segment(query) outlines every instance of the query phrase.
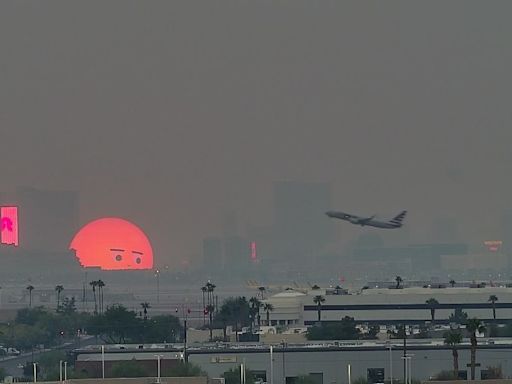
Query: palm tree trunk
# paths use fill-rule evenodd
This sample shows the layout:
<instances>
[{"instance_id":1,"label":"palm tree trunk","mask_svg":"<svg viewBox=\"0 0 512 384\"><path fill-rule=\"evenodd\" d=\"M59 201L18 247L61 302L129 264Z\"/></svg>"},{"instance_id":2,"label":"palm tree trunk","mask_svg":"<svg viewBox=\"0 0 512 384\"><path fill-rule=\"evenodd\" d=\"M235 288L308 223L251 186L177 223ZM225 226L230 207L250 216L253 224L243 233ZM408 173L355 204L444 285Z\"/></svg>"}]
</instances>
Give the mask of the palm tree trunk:
<instances>
[{"instance_id":1,"label":"palm tree trunk","mask_svg":"<svg viewBox=\"0 0 512 384\"><path fill-rule=\"evenodd\" d=\"M458 373L459 369L458 360L458 353L457 349L453 348L452 350L454 369L454 373L455 379L458 379Z\"/></svg>"},{"instance_id":2,"label":"palm tree trunk","mask_svg":"<svg viewBox=\"0 0 512 384\"><path fill-rule=\"evenodd\" d=\"M493 319L496 320L496 309L494 305L493 308Z\"/></svg>"},{"instance_id":3,"label":"palm tree trunk","mask_svg":"<svg viewBox=\"0 0 512 384\"><path fill-rule=\"evenodd\" d=\"M210 341L214 340L213 339L213 333L212 324L213 310L210 309L209 312L209 325Z\"/></svg>"},{"instance_id":4,"label":"palm tree trunk","mask_svg":"<svg viewBox=\"0 0 512 384\"><path fill-rule=\"evenodd\" d=\"M97 314L97 306L96 291L94 287L93 287L94 303L94 313Z\"/></svg>"},{"instance_id":5,"label":"palm tree trunk","mask_svg":"<svg viewBox=\"0 0 512 384\"><path fill-rule=\"evenodd\" d=\"M434 323L435 319L435 309L431 309L430 312L431 310L431 315L432 323Z\"/></svg>"},{"instance_id":6,"label":"palm tree trunk","mask_svg":"<svg viewBox=\"0 0 512 384\"><path fill-rule=\"evenodd\" d=\"M476 346L475 344L474 346L472 341L471 350L471 380L474 380L475 378L475 372L476 354Z\"/></svg>"},{"instance_id":7,"label":"palm tree trunk","mask_svg":"<svg viewBox=\"0 0 512 384\"><path fill-rule=\"evenodd\" d=\"M203 318L203 327L205 326L206 322L205 305L205 292L203 289L202 294L202 302Z\"/></svg>"},{"instance_id":8,"label":"palm tree trunk","mask_svg":"<svg viewBox=\"0 0 512 384\"><path fill-rule=\"evenodd\" d=\"M321 321L321 308L319 305L317 311L318 319L319 324Z\"/></svg>"},{"instance_id":9,"label":"palm tree trunk","mask_svg":"<svg viewBox=\"0 0 512 384\"><path fill-rule=\"evenodd\" d=\"M267 326L270 326L270 311L267 310L266 315Z\"/></svg>"}]
</instances>

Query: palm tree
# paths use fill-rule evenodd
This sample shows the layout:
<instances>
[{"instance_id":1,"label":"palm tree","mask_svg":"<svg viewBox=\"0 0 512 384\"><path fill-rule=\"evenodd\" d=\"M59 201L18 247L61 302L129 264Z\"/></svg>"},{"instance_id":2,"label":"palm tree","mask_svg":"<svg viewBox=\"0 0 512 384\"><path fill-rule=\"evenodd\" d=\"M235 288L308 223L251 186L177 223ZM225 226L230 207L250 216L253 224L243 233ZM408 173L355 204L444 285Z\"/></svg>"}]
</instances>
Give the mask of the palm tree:
<instances>
[{"instance_id":1,"label":"palm tree","mask_svg":"<svg viewBox=\"0 0 512 384\"><path fill-rule=\"evenodd\" d=\"M213 313L215 309L215 308L213 305L209 304L206 307L206 311L208 312L209 318L209 325L210 341L214 340L213 339L213 335L212 320Z\"/></svg>"},{"instance_id":2,"label":"palm tree","mask_svg":"<svg viewBox=\"0 0 512 384\"><path fill-rule=\"evenodd\" d=\"M264 299L264 295L266 288L264 286L260 286L259 288L258 286L259 293L260 291L260 296L262 300Z\"/></svg>"},{"instance_id":3,"label":"palm tree","mask_svg":"<svg viewBox=\"0 0 512 384\"><path fill-rule=\"evenodd\" d=\"M96 288L98 284L98 282L96 281L91 281L89 284L91 285L93 293L94 299L94 314L96 314L98 313L98 309L96 295Z\"/></svg>"},{"instance_id":4,"label":"palm tree","mask_svg":"<svg viewBox=\"0 0 512 384\"><path fill-rule=\"evenodd\" d=\"M63 285L57 285L56 287L55 285L55 290L57 293L57 309L55 310L59 311L60 305L60 295L61 293L64 289Z\"/></svg>"},{"instance_id":5,"label":"palm tree","mask_svg":"<svg viewBox=\"0 0 512 384\"><path fill-rule=\"evenodd\" d=\"M454 287L456 283L455 280L451 279L449 282L449 283L453 289L453 287Z\"/></svg>"},{"instance_id":6,"label":"palm tree","mask_svg":"<svg viewBox=\"0 0 512 384\"><path fill-rule=\"evenodd\" d=\"M213 327L212 329L213 323L213 315L215 310L214 299L214 291L216 287L217 286L209 281L208 281L205 286L206 286L208 295L207 297L208 301L207 311L208 311L209 318L210 340L211 342L213 335Z\"/></svg>"},{"instance_id":7,"label":"palm tree","mask_svg":"<svg viewBox=\"0 0 512 384\"><path fill-rule=\"evenodd\" d=\"M475 380L475 374L477 341L476 332L481 333L485 331L485 327L483 323L477 318L472 318L467 321L466 326L466 330L470 333L471 351L471 380Z\"/></svg>"},{"instance_id":8,"label":"palm tree","mask_svg":"<svg viewBox=\"0 0 512 384\"><path fill-rule=\"evenodd\" d=\"M453 360L454 376L456 380L458 377L459 366L458 363L458 352L457 347L462 341L462 333L458 330L451 330L445 333L444 338L444 344L449 345L452 349Z\"/></svg>"},{"instance_id":9,"label":"palm tree","mask_svg":"<svg viewBox=\"0 0 512 384\"><path fill-rule=\"evenodd\" d=\"M395 280L396 282L396 289L399 289L403 281L403 280L400 276L396 276Z\"/></svg>"},{"instance_id":10,"label":"palm tree","mask_svg":"<svg viewBox=\"0 0 512 384\"><path fill-rule=\"evenodd\" d=\"M270 312L274 310L274 306L270 303L266 303L263 305L263 309L266 313L266 318L267 326L270 326Z\"/></svg>"},{"instance_id":11,"label":"palm tree","mask_svg":"<svg viewBox=\"0 0 512 384\"><path fill-rule=\"evenodd\" d=\"M32 292L34 289L35 288L31 285L29 285L25 288L29 291L29 306L31 309L32 301Z\"/></svg>"},{"instance_id":12,"label":"palm tree","mask_svg":"<svg viewBox=\"0 0 512 384\"><path fill-rule=\"evenodd\" d=\"M205 299L205 295L207 291L207 287L206 286L202 286L201 288L202 294L202 301L203 319L203 327L205 326L206 322L206 308Z\"/></svg>"},{"instance_id":13,"label":"palm tree","mask_svg":"<svg viewBox=\"0 0 512 384\"><path fill-rule=\"evenodd\" d=\"M105 283L100 279L101 280L97 280L98 291L99 307L100 313L103 313L104 306L104 302L103 298L104 298L103 292L103 288L105 285Z\"/></svg>"},{"instance_id":14,"label":"palm tree","mask_svg":"<svg viewBox=\"0 0 512 384\"><path fill-rule=\"evenodd\" d=\"M495 295L491 295L488 300L489 301L491 302L493 313L493 319L496 320L496 311L495 302L498 301L498 297Z\"/></svg>"},{"instance_id":15,"label":"palm tree","mask_svg":"<svg viewBox=\"0 0 512 384\"><path fill-rule=\"evenodd\" d=\"M143 309L144 317L145 322L147 319L147 313L148 313L147 309L151 308L150 304L148 302L144 302L140 304Z\"/></svg>"},{"instance_id":16,"label":"palm tree","mask_svg":"<svg viewBox=\"0 0 512 384\"><path fill-rule=\"evenodd\" d=\"M313 291L314 290L318 290L321 288L316 284L311 287Z\"/></svg>"},{"instance_id":17,"label":"palm tree","mask_svg":"<svg viewBox=\"0 0 512 384\"><path fill-rule=\"evenodd\" d=\"M425 301L430 310L431 314L432 323L434 323L435 319L435 311L438 306L439 306L439 302L434 298L431 298Z\"/></svg>"},{"instance_id":18,"label":"palm tree","mask_svg":"<svg viewBox=\"0 0 512 384\"><path fill-rule=\"evenodd\" d=\"M261 301L256 297L251 297L249 301L250 305L250 315L252 320L251 323L251 327L254 325L256 318L257 320L258 327L260 324L260 316L259 312L262 305Z\"/></svg>"},{"instance_id":19,"label":"palm tree","mask_svg":"<svg viewBox=\"0 0 512 384\"><path fill-rule=\"evenodd\" d=\"M317 304L318 322L321 322L321 317L322 303L326 302L325 301L325 299L323 296L319 295L315 296L314 295L313 301L316 305Z\"/></svg>"}]
</instances>

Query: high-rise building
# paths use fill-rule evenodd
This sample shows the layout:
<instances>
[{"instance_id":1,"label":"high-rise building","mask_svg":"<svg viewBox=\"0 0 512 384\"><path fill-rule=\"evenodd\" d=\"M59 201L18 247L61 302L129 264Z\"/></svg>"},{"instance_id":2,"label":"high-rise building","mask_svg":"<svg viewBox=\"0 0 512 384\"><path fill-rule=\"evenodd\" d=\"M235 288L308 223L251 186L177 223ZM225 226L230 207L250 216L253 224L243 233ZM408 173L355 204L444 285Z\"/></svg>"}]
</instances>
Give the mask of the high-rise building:
<instances>
[{"instance_id":1,"label":"high-rise building","mask_svg":"<svg viewBox=\"0 0 512 384\"><path fill-rule=\"evenodd\" d=\"M442 217L438 217L433 220L431 227L429 235L429 241L435 243L443 243L447 244L459 242L458 225L456 218Z\"/></svg>"},{"instance_id":2,"label":"high-rise building","mask_svg":"<svg viewBox=\"0 0 512 384\"><path fill-rule=\"evenodd\" d=\"M203 255L204 265L208 270L217 272L222 270L224 266L223 253L223 248L222 239L218 237L210 237L203 239Z\"/></svg>"},{"instance_id":3,"label":"high-rise building","mask_svg":"<svg viewBox=\"0 0 512 384\"><path fill-rule=\"evenodd\" d=\"M501 220L501 234L502 238L500 239L503 243L503 250L507 255L512 256L512 210L508 210L502 215Z\"/></svg>"},{"instance_id":4,"label":"high-rise building","mask_svg":"<svg viewBox=\"0 0 512 384\"><path fill-rule=\"evenodd\" d=\"M67 252L70 243L79 226L79 198L77 192L69 191L49 191L36 189L27 187L19 188L16 193L16 202L19 208L20 246L29 250L39 250L49 252Z\"/></svg>"},{"instance_id":5,"label":"high-rise building","mask_svg":"<svg viewBox=\"0 0 512 384\"><path fill-rule=\"evenodd\" d=\"M248 267L250 259L250 243L244 238L240 236L231 236L224 239L224 245L225 267L226 271L240 271L240 270Z\"/></svg>"},{"instance_id":6,"label":"high-rise building","mask_svg":"<svg viewBox=\"0 0 512 384\"><path fill-rule=\"evenodd\" d=\"M331 189L329 183L281 182L275 182L274 187L274 258L290 261L295 260L315 259L322 248L333 240L334 233L332 223L325 215L326 210L331 209Z\"/></svg>"}]
</instances>

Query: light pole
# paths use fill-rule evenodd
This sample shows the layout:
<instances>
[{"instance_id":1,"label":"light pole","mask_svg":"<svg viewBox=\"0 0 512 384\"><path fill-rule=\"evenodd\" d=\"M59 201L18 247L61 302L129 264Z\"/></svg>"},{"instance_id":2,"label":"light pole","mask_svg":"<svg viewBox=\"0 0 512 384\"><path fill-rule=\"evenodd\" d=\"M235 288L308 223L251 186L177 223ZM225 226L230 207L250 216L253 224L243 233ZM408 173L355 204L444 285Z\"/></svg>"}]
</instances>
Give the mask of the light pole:
<instances>
[{"instance_id":1,"label":"light pole","mask_svg":"<svg viewBox=\"0 0 512 384\"><path fill-rule=\"evenodd\" d=\"M282 367L283 373L282 371L283 377L283 384L286 384L286 374L285 357L285 345L286 345L284 341L282 343Z\"/></svg>"},{"instance_id":2,"label":"light pole","mask_svg":"<svg viewBox=\"0 0 512 384\"><path fill-rule=\"evenodd\" d=\"M61 384L63 380L63 362L61 359L59 362L59 377Z\"/></svg>"},{"instance_id":3,"label":"light pole","mask_svg":"<svg viewBox=\"0 0 512 384\"><path fill-rule=\"evenodd\" d=\"M393 371L392 354L392 345L390 342L388 346L389 348L389 370L390 384L393 384Z\"/></svg>"},{"instance_id":4,"label":"light pole","mask_svg":"<svg viewBox=\"0 0 512 384\"><path fill-rule=\"evenodd\" d=\"M156 268L155 273L157 288L157 304L159 304L159 276L160 272L158 268L157 270Z\"/></svg>"},{"instance_id":5,"label":"light pole","mask_svg":"<svg viewBox=\"0 0 512 384\"><path fill-rule=\"evenodd\" d=\"M245 384L245 364L243 363L241 363L240 368L240 382L241 384Z\"/></svg>"},{"instance_id":6,"label":"light pole","mask_svg":"<svg viewBox=\"0 0 512 384\"><path fill-rule=\"evenodd\" d=\"M33 382L36 383L37 383L37 363L33 362Z\"/></svg>"},{"instance_id":7,"label":"light pole","mask_svg":"<svg viewBox=\"0 0 512 384\"><path fill-rule=\"evenodd\" d=\"M411 355L407 354L406 356L402 356L403 361L404 359L405 373L405 384L411 384L411 374L410 370L411 368L410 361L412 357Z\"/></svg>"},{"instance_id":8,"label":"light pole","mask_svg":"<svg viewBox=\"0 0 512 384\"><path fill-rule=\"evenodd\" d=\"M67 361L64 361L64 382L68 381L67 380Z\"/></svg>"},{"instance_id":9,"label":"light pole","mask_svg":"<svg viewBox=\"0 0 512 384\"><path fill-rule=\"evenodd\" d=\"M102 366L102 379L105 379L105 356L104 345L102 345L101 348Z\"/></svg>"},{"instance_id":10,"label":"light pole","mask_svg":"<svg viewBox=\"0 0 512 384\"><path fill-rule=\"evenodd\" d=\"M415 355L413 354L407 354L408 365L409 380L409 384L413 383L412 382L412 357Z\"/></svg>"},{"instance_id":11,"label":"light pole","mask_svg":"<svg viewBox=\"0 0 512 384\"><path fill-rule=\"evenodd\" d=\"M270 345L270 384L274 384L274 380L273 382L274 376L274 370L273 361L274 363L273 354L273 347L274 346Z\"/></svg>"},{"instance_id":12,"label":"light pole","mask_svg":"<svg viewBox=\"0 0 512 384\"><path fill-rule=\"evenodd\" d=\"M351 384L351 366L349 363L347 367L348 379L348 384Z\"/></svg>"},{"instance_id":13,"label":"light pole","mask_svg":"<svg viewBox=\"0 0 512 384\"><path fill-rule=\"evenodd\" d=\"M160 360L163 355L155 355L156 358L157 356L157 383L161 383L161 369Z\"/></svg>"}]
</instances>

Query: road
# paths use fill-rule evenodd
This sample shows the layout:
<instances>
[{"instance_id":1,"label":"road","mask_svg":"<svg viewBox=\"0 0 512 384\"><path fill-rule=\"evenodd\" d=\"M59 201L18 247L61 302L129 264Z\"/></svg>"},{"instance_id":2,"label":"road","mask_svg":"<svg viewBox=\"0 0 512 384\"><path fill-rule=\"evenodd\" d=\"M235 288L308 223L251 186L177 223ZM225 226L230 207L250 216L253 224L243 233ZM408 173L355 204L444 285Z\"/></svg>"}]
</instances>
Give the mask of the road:
<instances>
[{"instance_id":1,"label":"road","mask_svg":"<svg viewBox=\"0 0 512 384\"><path fill-rule=\"evenodd\" d=\"M18 356L10 356L0 359L0 368L4 368L7 374L12 376L17 377L23 376L23 372L22 368L18 368L19 364L24 365L28 362L37 361L40 354L54 350L71 350L79 347L83 347L87 345L96 344L95 337L91 336L86 337L88 338L82 338L79 342L71 343L65 343L62 345L50 349L36 350L30 352L24 353Z\"/></svg>"}]
</instances>

